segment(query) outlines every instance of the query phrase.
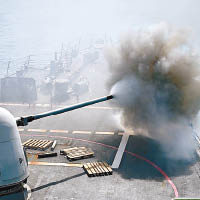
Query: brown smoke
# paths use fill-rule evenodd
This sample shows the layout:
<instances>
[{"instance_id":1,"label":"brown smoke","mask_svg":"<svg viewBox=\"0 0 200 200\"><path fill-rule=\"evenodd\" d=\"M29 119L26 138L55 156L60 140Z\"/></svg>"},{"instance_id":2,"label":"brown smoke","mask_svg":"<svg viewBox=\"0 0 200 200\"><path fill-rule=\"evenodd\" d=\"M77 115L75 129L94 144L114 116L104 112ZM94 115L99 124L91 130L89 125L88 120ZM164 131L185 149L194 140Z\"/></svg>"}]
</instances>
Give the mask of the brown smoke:
<instances>
[{"instance_id":1,"label":"brown smoke","mask_svg":"<svg viewBox=\"0 0 200 200\"><path fill-rule=\"evenodd\" d=\"M187 32L175 29L165 24L160 24L128 34L123 38L118 46L110 48L106 51L106 56L109 66L111 74L108 83L109 88L116 98L116 104L122 108L121 121L124 126L136 130L136 129L145 130L142 132L148 132L149 136L158 140L169 154L169 156L176 158L190 158L194 149L191 130L189 126L189 121L198 113L200 106L200 81L197 79L200 77L199 56L191 48L187 40Z\"/></svg>"}]
</instances>

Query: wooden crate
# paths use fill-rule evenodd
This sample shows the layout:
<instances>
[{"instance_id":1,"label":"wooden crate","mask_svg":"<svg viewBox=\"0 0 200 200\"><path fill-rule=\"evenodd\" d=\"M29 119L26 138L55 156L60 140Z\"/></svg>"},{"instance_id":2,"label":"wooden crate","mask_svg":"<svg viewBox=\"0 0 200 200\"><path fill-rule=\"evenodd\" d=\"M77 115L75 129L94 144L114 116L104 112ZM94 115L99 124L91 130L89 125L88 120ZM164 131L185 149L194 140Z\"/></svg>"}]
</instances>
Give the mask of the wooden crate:
<instances>
[{"instance_id":1,"label":"wooden crate","mask_svg":"<svg viewBox=\"0 0 200 200\"><path fill-rule=\"evenodd\" d=\"M64 149L59 152L67 157L66 158L70 161L76 160L83 159L87 158L92 157L94 156L94 152L90 149L85 147L72 147L74 148Z\"/></svg>"},{"instance_id":2,"label":"wooden crate","mask_svg":"<svg viewBox=\"0 0 200 200\"><path fill-rule=\"evenodd\" d=\"M111 167L105 162L93 162L91 163L87 163L83 164L83 168L89 177L103 176L112 175L112 171L113 172Z\"/></svg>"},{"instance_id":3,"label":"wooden crate","mask_svg":"<svg viewBox=\"0 0 200 200\"><path fill-rule=\"evenodd\" d=\"M24 147L29 149L40 150L44 151L45 150L51 146L53 142L53 141L46 140L30 139L25 142L23 144Z\"/></svg>"}]
</instances>

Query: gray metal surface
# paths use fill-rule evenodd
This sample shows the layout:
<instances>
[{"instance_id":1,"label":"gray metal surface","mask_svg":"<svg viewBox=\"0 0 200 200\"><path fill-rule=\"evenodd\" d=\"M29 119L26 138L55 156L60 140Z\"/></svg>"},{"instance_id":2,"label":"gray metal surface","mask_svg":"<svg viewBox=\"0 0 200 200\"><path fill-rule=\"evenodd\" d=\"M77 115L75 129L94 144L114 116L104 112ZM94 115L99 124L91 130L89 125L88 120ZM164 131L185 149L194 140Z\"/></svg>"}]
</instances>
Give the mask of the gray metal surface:
<instances>
[{"instance_id":1,"label":"gray metal surface","mask_svg":"<svg viewBox=\"0 0 200 200\"><path fill-rule=\"evenodd\" d=\"M159 199L166 200L175 197L176 191L180 197L200 197L200 180L199 176L200 170L200 166L199 159L197 155L189 161L178 161L168 158L158 143L150 138L142 136L132 135L129 138L119 169L115 170L111 176L106 176L89 178L81 168L75 168L56 166L41 166L29 165L29 171L30 175L28 182L32 190L31 199L61 200L90 199L98 199L102 200L111 199ZM23 142L31 138L36 139L46 139L57 140L57 145L54 151L59 153L60 148L71 146L85 146L90 148L95 152L95 157L74 162L77 163L82 162L105 161L112 165L118 147L121 141L122 136L117 134L121 131L119 126L112 116L116 113L116 109L94 108L90 107L61 115L39 120L27 126L25 130L20 131L21 138ZM42 112L50 110L50 108L41 107L11 106L8 109L16 116L20 116ZM59 155L58 157L40 159L39 161L52 162L68 162L63 156ZM114 134L97 134L97 132L114 132ZM37 160L33 154L29 159L31 161ZM167 177L160 172L156 166L165 173ZM56 130L64 130L67 132L56 132Z\"/></svg>"}]
</instances>

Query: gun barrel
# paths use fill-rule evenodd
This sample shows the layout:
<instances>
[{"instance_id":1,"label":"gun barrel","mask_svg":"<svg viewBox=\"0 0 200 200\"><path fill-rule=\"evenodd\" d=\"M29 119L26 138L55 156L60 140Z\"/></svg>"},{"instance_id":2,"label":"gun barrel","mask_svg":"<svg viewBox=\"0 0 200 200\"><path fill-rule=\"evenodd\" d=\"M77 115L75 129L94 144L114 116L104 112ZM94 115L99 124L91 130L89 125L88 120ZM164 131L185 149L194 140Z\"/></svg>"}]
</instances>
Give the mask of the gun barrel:
<instances>
[{"instance_id":1,"label":"gun barrel","mask_svg":"<svg viewBox=\"0 0 200 200\"><path fill-rule=\"evenodd\" d=\"M24 126L28 124L28 122L32 122L31 121L46 117L53 115L61 114L62 113L67 112L84 107L98 103L109 100L115 97L112 96L114 95L111 95L103 97L93 100L82 103L77 104L67 107L59 109L54 110L52 111L46 112L32 116L22 117L17 119L17 125L20 126Z\"/></svg>"},{"instance_id":2,"label":"gun barrel","mask_svg":"<svg viewBox=\"0 0 200 200\"><path fill-rule=\"evenodd\" d=\"M73 105L68 107L55 110L48 112L42 113L34 116L35 121L37 119L38 119L49 116L54 115L60 114L65 112L69 112L69 111L81 108L87 106L95 104L101 102L106 101L113 98L113 97L111 94L110 96L106 96L98 99L93 100L78 104Z\"/></svg>"}]
</instances>

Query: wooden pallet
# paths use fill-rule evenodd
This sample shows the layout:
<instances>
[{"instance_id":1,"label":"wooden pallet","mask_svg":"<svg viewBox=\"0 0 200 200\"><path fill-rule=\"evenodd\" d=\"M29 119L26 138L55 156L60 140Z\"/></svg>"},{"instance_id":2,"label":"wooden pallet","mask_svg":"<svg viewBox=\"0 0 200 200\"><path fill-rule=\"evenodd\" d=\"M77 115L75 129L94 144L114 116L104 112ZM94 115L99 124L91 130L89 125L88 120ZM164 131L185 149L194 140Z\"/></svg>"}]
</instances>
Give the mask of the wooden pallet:
<instances>
[{"instance_id":1,"label":"wooden pallet","mask_svg":"<svg viewBox=\"0 0 200 200\"><path fill-rule=\"evenodd\" d=\"M83 168L89 177L103 176L112 175L112 168L105 162L93 162L91 163L87 163L83 164Z\"/></svg>"},{"instance_id":2,"label":"wooden pallet","mask_svg":"<svg viewBox=\"0 0 200 200\"><path fill-rule=\"evenodd\" d=\"M70 161L76 160L83 159L87 158L92 157L94 156L94 152L90 149L85 147L72 147L74 148L64 149L60 151L61 154L66 156L66 158Z\"/></svg>"},{"instance_id":3,"label":"wooden pallet","mask_svg":"<svg viewBox=\"0 0 200 200\"><path fill-rule=\"evenodd\" d=\"M44 151L45 150L51 146L53 142L54 141L44 140L30 139L25 142L23 144L24 147L29 149L40 150Z\"/></svg>"}]
</instances>

